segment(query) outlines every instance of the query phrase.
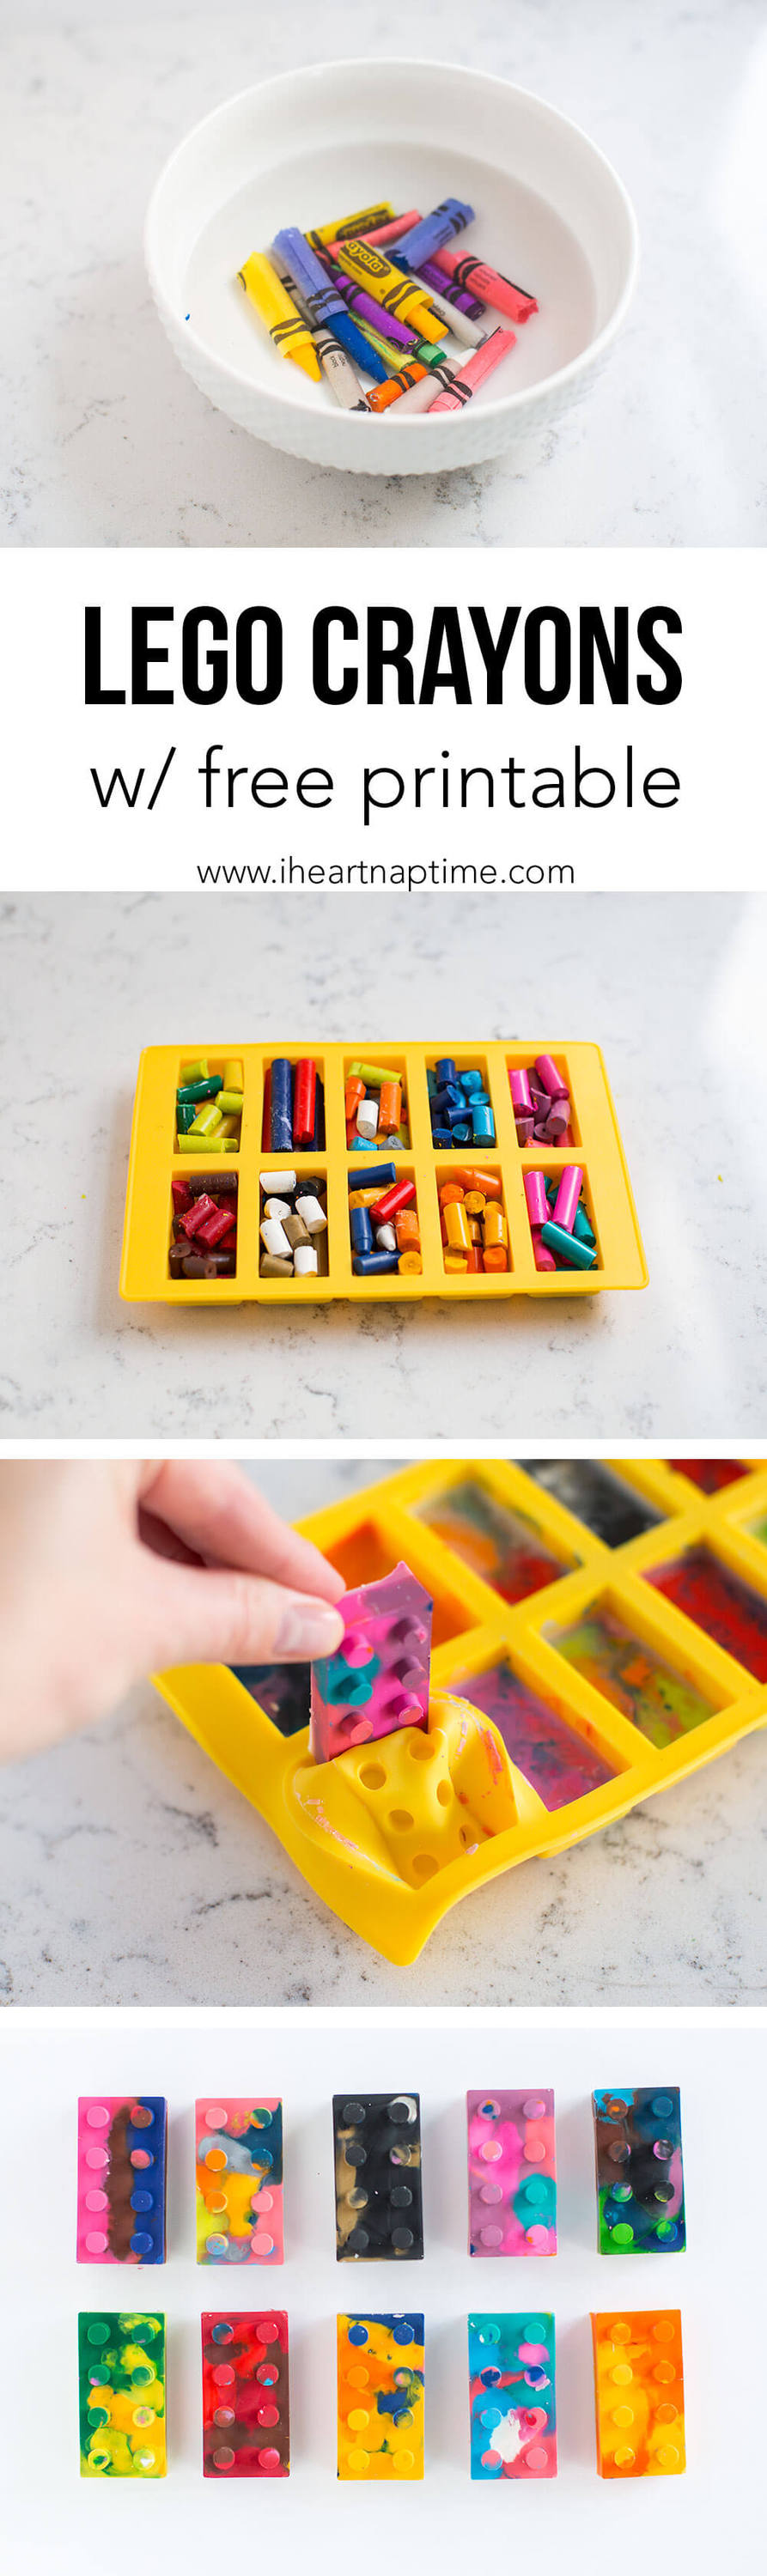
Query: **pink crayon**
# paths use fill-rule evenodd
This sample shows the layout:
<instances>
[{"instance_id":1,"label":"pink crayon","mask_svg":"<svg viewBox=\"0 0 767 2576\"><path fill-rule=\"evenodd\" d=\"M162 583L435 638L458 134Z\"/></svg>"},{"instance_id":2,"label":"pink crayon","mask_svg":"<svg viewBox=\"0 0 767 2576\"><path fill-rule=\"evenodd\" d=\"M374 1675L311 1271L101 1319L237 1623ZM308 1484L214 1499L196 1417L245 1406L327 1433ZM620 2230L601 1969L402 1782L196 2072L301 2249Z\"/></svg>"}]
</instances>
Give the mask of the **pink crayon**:
<instances>
[{"instance_id":1,"label":"pink crayon","mask_svg":"<svg viewBox=\"0 0 767 2576\"><path fill-rule=\"evenodd\" d=\"M563 1227L565 1231L572 1232L575 1215L579 1204L583 1178L582 1168L575 1166L567 1166L562 1174L553 1211L554 1222Z\"/></svg>"},{"instance_id":2,"label":"pink crayon","mask_svg":"<svg viewBox=\"0 0 767 2576\"><path fill-rule=\"evenodd\" d=\"M516 323L523 323L538 310L537 300L487 264L468 254L458 255L446 248L433 253L434 263L452 282L508 316Z\"/></svg>"},{"instance_id":3,"label":"pink crayon","mask_svg":"<svg viewBox=\"0 0 767 2576\"><path fill-rule=\"evenodd\" d=\"M414 209L357 237L365 242L382 247L399 240L421 220L420 211ZM332 257L336 256L339 245L332 242L329 246Z\"/></svg>"},{"instance_id":4,"label":"pink crayon","mask_svg":"<svg viewBox=\"0 0 767 2576\"><path fill-rule=\"evenodd\" d=\"M429 410L428 417L433 418L436 414L460 410L515 345L516 336L513 332L497 329L474 351L455 377L451 386L441 392Z\"/></svg>"}]
</instances>

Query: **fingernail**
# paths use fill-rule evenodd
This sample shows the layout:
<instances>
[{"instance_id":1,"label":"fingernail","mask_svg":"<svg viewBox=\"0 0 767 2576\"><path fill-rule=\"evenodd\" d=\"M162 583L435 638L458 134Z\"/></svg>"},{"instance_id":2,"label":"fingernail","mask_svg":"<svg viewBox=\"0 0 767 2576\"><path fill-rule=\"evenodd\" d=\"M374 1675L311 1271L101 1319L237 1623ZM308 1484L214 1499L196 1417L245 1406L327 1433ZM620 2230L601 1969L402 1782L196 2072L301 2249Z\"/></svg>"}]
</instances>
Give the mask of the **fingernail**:
<instances>
[{"instance_id":1,"label":"fingernail","mask_svg":"<svg viewBox=\"0 0 767 2576\"><path fill-rule=\"evenodd\" d=\"M275 1641L275 1655L303 1656L310 1660L333 1652L340 1642L343 1631L343 1619L333 1607L317 1598L296 1596L287 1600Z\"/></svg>"}]
</instances>

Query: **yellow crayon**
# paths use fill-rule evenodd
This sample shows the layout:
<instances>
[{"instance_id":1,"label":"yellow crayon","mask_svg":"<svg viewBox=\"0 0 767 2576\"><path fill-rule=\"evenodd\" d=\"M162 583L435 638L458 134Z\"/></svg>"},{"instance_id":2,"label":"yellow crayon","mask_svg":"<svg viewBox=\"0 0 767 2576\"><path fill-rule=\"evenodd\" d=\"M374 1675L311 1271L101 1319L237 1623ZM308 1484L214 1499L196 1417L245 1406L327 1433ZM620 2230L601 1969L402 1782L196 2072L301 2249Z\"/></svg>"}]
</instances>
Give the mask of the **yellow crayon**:
<instances>
[{"instance_id":1,"label":"yellow crayon","mask_svg":"<svg viewBox=\"0 0 767 2576\"><path fill-rule=\"evenodd\" d=\"M387 202L376 207L347 217L336 223L327 224L314 228L317 240L328 245L368 231L394 220L394 208Z\"/></svg>"},{"instance_id":2,"label":"yellow crayon","mask_svg":"<svg viewBox=\"0 0 767 2576\"><path fill-rule=\"evenodd\" d=\"M396 268L380 249L359 239L348 239L337 243L336 265L356 283L367 289L385 309L413 327L421 338L431 341L444 339L444 323L432 313L425 291Z\"/></svg>"},{"instance_id":3,"label":"yellow crayon","mask_svg":"<svg viewBox=\"0 0 767 2576\"><path fill-rule=\"evenodd\" d=\"M321 370L310 331L265 254L255 253L246 262L238 274L248 296L265 325L279 354L295 361L314 381L321 382Z\"/></svg>"}]
</instances>

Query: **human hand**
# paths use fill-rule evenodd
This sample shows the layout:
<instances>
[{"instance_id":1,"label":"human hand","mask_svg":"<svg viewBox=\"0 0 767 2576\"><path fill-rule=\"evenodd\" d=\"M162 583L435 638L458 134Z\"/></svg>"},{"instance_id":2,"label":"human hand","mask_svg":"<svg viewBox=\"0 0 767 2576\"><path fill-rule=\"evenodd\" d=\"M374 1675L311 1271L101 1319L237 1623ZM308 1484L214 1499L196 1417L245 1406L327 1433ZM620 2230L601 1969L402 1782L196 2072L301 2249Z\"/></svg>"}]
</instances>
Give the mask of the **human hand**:
<instances>
[{"instance_id":1,"label":"human hand","mask_svg":"<svg viewBox=\"0 0 767 2576\"><path fill-rule=\"evenodd\" d=\"M195 1661L233 1663L309 1660L335 1650L344 1628L332 1605L345 1590L341 1579L315 1548L281 1521L235 1465L196 1461L7 1461L0 1466L0 1760L18 1759L62 1739L106 1714L137 1681L166 1666Z\"/></svg>"}]
</instances>

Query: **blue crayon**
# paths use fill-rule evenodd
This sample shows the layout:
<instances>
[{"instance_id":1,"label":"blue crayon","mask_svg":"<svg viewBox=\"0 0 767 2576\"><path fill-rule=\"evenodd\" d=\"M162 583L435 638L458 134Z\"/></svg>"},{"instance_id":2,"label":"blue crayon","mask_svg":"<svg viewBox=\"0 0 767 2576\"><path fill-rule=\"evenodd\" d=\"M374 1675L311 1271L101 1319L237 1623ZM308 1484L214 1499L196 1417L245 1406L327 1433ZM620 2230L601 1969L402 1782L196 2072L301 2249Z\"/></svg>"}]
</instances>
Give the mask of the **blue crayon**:
<instances>
[{"instance_id":1,"label":"blue crayon","mask_svg":"<svg viewBox=\"0 0 767 2576\"><path fill-rule=\"evenodd\" d=\"M325 1141L324 1088L320 1078L317 1073L315 1088L315 1116L311 1152L324 1151Z\"/></svg>"},{"instance_id":2,"label":"blue crayon","mask_svg":"<svg viewBox=\"0 0 767 2576\"><path fill-rule=\"evenodd\" d=\"M353 1254L363 1254L373 1252L373 1229L367 1207L355 1207L350 1210L350 1231Z\"/></svg>"},{"instance_id":3,"label":"blue crayon","mask_svg":"<svg viewBox=\"0 0 767 2576\"><path fill-rule=\"evenodd\" d=\"M271 1071L270 1151L283 1152L292 1150L292 1097L293 1083L291 1062L286 1059L273 1059Z\"/></svg>"},{"instance_id":4,"label":"blue crayon","mask_svg":"<svg viewBox=\"0 0 767 2576\"><path fill-rule=\"evenodd\" d=\"M286 260L294 274L313 320L330 329L352 359L378 382L387 382L388 371L355 323L337 287L306 237L296 227L286 227L276 235L274 247Z\"/></svg>"},{"instance_id":5,"label":"blue crayon","mask_svg":"<svg viewBox=\"0 0 767 2576\"><path fill-rule=\"evenodd\" d=\"M454 1059L437 1059L435 1070L438 1084L445 1086L451 1084L455 1085L457 1081L456 1067Z\"/></svg>"},{"instance_id":6,"label":"blue crayon","mask_svg":"<svg viewBox=\"0 0 767 2576\"><path fill-rule=\"evenodd\" d=\"M474 1143L487 1142L495 1143L495 1127L492 1109L489 1105L478 1104L472 1099L471 1106Z\"/></svg>"},{"instance_id":7,"label":"blue crayon","mask_svg":"<svg viewBox=\"0 0 767 2576\"><path fill-rule=\"evenodd\" d=\"M397 264L410 273L420 268L424 259L431 260L435 252L442 249L474 220L474 209L465 202L449 197L413 228L397 244Z\"/></svg>"},{"instance_id":8,"label":"blue crayon","mask_svg":"<svg viewBox=\"0 0 767 2576\"><path fill-rule=\"evenodd\" d=\"M361 1276L371 1276L396 1271L399 1265L399 1254L378 1250L374 1252L362 1253L354 1256L352 1265L354 1273Z\"/></svg>"},{"instance_id":9,"label":"blue crayon","mask_svg":"<svg viewBox=\"0 0 767 2576\"><path fill-rule=\"evenodd\" d=\"M356 1169L348 1174L348 1186L354 1190L378 1187L383 1188L394 1183L397 1177L395 1163L382 1161L361 1171Z\"/></svg>"}]
</instances>

